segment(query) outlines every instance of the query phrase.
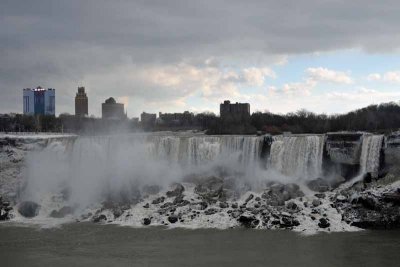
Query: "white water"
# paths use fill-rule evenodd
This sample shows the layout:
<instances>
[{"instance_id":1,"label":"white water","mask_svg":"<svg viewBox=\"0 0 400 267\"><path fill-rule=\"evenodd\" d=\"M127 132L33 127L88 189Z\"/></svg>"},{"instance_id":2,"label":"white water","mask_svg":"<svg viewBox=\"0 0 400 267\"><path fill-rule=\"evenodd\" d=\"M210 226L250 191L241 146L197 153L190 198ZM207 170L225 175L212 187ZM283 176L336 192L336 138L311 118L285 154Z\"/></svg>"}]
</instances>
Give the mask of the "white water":
<instances>
[{"instance_id":1,"label":"white water","mask_svg":"<svg viewBox=\"0 0 400 267\"><path fill-rule=\"evenodd\" d=\"M268 163L268 168L276 170L283 174L291 177L295 177L301 180L309 180L321 177L322 171L322 162L324 141L325 139L324 135L302 135L298 136L275 136L271 148Z\"/></svg>"},{"instance_id":2,"label":"white water","mask_svg":"<svg viewBox=\"0 0 400 267\"><path fill-rule=\"evenodd\" d=\"M360 175L362 176L366 173L371 173L372 177L377 177L379 169L380 159L380 154L384 137L383 135L364 135L363 138L361 153L360 160Z\"/></svg>"},{"instance_id":3,"label":"white water","mask_svg":"<svg viewBox=\"0 0 400 267\"><path fill-rule=\"evenodd\" d=\"M218 171L223 171L230 176L235 176L251 184L259 181L262 174L260 156L263 137L241 136L198 136L176 135L131 135L100 137L82 137L61 141L53 141L41 151L35 151L29 154L26 161L27 167L25 174L27 184L22 196L23 200L32 200L40 203L45 195L56 194L68 188L70 205L84 208L91 204L99 203L109 196L119 198L132 197L137 190L147 185L157 185L164 188L173 182L181 182L188 175L194 174L198 176L218 175Z\"/></svg>"}]
</instances>

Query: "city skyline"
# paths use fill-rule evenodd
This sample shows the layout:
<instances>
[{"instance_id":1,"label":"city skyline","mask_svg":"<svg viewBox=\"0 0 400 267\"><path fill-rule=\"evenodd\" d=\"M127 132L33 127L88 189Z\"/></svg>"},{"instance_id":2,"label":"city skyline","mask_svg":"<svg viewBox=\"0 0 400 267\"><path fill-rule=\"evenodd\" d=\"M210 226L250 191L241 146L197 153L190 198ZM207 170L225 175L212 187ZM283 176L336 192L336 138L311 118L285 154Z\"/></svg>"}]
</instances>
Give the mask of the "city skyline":
<instances>
[{"instance_id":1,"label":"city skyline","mask_svg":"<svg viewBox=\"0 0 400 267\"><path fill-rule=\"evenodd\" d=\"M0 67L0 113L21 112L22 108L20 89L37 84L57 88L57 115L64 113L74 114L74 99L77 86L84 85L91 100L89 104L89 115L101 116L101 103L110 96L124 104L130 117L139 117L143 110L151 113L188 111L194 112L211 111L218 114L219 104L226 100L250 103L253 112L268 110L275 113L286 113L304 108L317 113L343 113L372 104L400 100L400 61L399 55L400 41L397 37L400 5L397 1L389 1L384 4L373 1L304 1L292 4L290 9L283 3L264 1L251 1L245 5L240 1L216 1L211 5L193 2L170 1L166 4L156 5L140 1L110 3L105 1L98 1L95 5L83 5L81 1L65 1L61 3L50 3L46 1L37 1L31 6L14 1L0 3L0 18L2 25L0 32L0 58L3 63ZM108 15L99 19L98 13L103 13Z\"/></svg>"}]
</instances>

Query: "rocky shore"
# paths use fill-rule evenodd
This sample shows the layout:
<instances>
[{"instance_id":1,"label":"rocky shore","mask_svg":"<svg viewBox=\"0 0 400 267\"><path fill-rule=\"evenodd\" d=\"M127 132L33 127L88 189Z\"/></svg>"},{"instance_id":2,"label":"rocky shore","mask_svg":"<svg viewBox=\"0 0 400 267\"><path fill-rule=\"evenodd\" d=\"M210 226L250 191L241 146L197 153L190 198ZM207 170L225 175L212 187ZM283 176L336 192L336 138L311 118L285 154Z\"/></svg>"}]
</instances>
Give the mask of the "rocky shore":
<instances>
[{"instance_id":1,"label":"rocky shore","mask_svg":"<svg viewBox=\"0 0 400 267\"><path fill-rule=\"evenodd\" d=\"M198 179L194 182L176 183L170 186L168 190L162 190L157 186L148 186L138 190L129 202L110 200L105 201L97 208L90 209L78 215L73 207L61 205L59 209L51 210L47 209L48 214L42 213L40 205L33 202L22 202L16 206L17 211L13 211L8 202L1 202L3 220L7 220L15 216L22 216L34 220L36 216L46 216L57 219L68 218L72 221L90 221L94 223L109 223L136 226L161 226L195 228L227 228L240 227L260 229L288 229L301 232L336 231L353 231L361 229L388 229L400 227L400 182L389 176L377 181L366 183L362 181L352 184L348 182L333 189L320 184L319 191L325 192L316 192L306 187L302 188L295 184L268 183L264 189L259 192L238 192L231 180L226 180L216 177L209 177ZM317 181L308 184L315 190Z\"/></svg>"}]
</instances>

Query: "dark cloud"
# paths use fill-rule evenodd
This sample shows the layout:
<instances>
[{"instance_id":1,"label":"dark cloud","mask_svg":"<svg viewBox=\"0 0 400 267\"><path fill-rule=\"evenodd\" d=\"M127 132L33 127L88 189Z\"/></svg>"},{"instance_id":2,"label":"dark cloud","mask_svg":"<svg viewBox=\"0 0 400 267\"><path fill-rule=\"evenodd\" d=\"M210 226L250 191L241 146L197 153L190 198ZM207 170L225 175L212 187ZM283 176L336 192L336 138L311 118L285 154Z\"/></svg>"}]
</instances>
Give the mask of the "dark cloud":
<instances>
[{"instance_id":1,"label":"dark cloud","mask_svg":"<svg viewBox=\"0 0 400 267\"><path fill-rule=\"evenodd\" d=\"M337 1L333 0L311 1L252 1L232 0L194 1L178 0L162 1L94 0L90 1L78 0L61 1L43 0L32 1L2 0L0 6L0 112L20 111L21 88L39 85L57 88L58 111L72 111L73 107L71 98L80 82L91 80L91 93L96 96L91 102L93 112L98 114L97 102L112 94L117 96L136 95L142 103L153 100L152 91L170 101L178 96L180 91L168 92L135 78L129 87L127 81L110 89L114 81L118 81L118 74L128 75L131 71L178 63L184 61L203 62L210 57L222 61L239 62L245 60L260 63L260 58L353 48L359 48L369 53L397 51L400 45L400 38L398 34L400 3L396 1ZM90 78L104 75L115 76L107 85L97 84Z\"/></svg>"}]
</instances>

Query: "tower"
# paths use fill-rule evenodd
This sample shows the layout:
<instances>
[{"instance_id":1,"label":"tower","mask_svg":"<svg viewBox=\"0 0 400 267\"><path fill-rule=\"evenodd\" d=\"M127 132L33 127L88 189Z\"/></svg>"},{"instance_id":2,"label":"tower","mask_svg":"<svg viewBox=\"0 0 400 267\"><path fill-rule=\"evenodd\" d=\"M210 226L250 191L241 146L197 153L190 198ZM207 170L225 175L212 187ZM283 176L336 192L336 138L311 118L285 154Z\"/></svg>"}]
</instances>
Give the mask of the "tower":
<instances>
[{"instance_id":1,"label":"tower","mask_svg":"<svg viewBox=\"0 0 400 267\"><path fill-rule=\"evenodd\" d=\"M83 117L88 115L88 99L87 95L85 91L85 87L78 87L78 91L75 98L75 115L78 116Z\"/></svg>"}]
</instances>

